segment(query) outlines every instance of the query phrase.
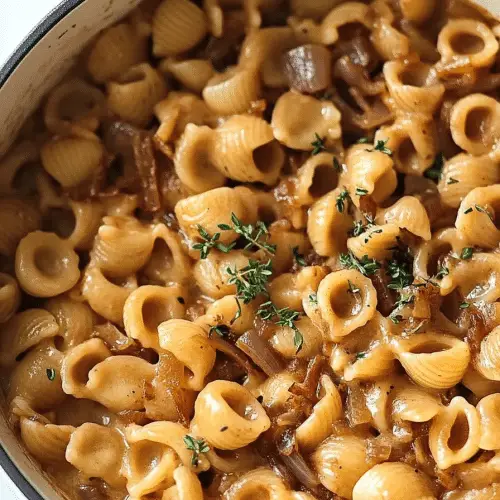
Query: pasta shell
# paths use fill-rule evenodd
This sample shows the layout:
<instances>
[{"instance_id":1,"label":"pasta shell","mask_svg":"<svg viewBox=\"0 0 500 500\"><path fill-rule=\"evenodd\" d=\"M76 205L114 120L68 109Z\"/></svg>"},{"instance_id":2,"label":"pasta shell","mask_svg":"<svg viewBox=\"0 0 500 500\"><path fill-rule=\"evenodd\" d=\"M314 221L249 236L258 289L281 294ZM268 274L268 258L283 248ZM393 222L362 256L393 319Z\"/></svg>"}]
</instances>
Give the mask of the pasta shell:
<instances>
[{"instance_id":1,"label":"pasta shell","mask_svg":"<svg viewBox=\"0 0 500 500\"><path fill-rule=\"evenodd\" d=\"M173 75L176 80L180 82L183 86L192 91L200 94L214 74L214 69L211 62L204 59L191 59L178 61L167 59L162 62L160 66L162 70L166 70Z\"/></svg>"},{"instance_id":2,"label":"pasta shell","mask_svg":"<svg viewBox=\"0 0 500 500\"><path fill-rule=\"evenodd\" d=\"M480 448L486 450L495 450L500 449L500 437L496 431L496 429L500 423L500 394L491 394L480 400L476 407L479 414L481 426L481 436L479 444Z\"/></svg>"},{"instance_id":3,"label":"pasta shell","mask_svg":"<svg viewBox=\"0 0 500 500\"><path fill-rule=\"evenodd\" d=\"M0 273L0 323L4 323L9 320L18 309L21 301L21 294L19 286L14 277L4 273Z\"/></svg>"},{"instance_id":4,"label":"pasta shell","mask_svg":"<svg viewBox=\"0 0 500 500\"><path fill-rule=\"evenodd\" d=\"M500 381L500 327L495 327L481 342L479 354L475 367L483 376L490 380Z\"/></svg>"},{"instance_id":5,"label":"pasta shell","mask_svg":"<svg viewBox=\"0 0 500 500\"><path fill-rule=\"evenodd\" d=\"M360 259L366 256L371 259L381 260L388 259L392 253L391 249L395 246L400 235L400 229L397 224L397 220L391 223L380 226L372 226L364 233L356 237L352 237L347 240L347 247L356 257Z\"/></svg>"},{"instance_id":6,"label":"pasta shell","mask_svg":"<svg viewBox=\"0 0 500 500\"><path fill-rule=\"evenodd\" d=\"M395 418L412 422L425 422L429 421L437 415L441 408L441 406L438 398L430 393L425 391L418 387L412 386L407 386L397 391L392 402L392 413Z\"/></svg>"}]
</instances>

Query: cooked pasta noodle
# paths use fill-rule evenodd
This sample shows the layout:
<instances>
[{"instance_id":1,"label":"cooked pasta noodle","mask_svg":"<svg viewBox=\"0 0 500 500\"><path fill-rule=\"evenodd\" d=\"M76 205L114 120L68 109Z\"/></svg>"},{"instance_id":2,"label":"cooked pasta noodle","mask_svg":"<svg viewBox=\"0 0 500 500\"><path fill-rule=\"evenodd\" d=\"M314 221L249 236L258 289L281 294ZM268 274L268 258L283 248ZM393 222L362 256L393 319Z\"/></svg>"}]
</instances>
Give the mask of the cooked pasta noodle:
<instances>
[{"instance_id":1,"label":"cooked pasta noodle","mask_svg":"<svg viewBox=\"0 0 500 500\"><path fill-rule=\"evenodd\" d=\"M500 496L500 79L500 22L464 0L144 0L122 19L96 35L75 67L51 90L0 163L0 385L5 394L1 413L30 455L68 499L139 500L382 500L489 500Z\"/></svg>"}]
</instances>

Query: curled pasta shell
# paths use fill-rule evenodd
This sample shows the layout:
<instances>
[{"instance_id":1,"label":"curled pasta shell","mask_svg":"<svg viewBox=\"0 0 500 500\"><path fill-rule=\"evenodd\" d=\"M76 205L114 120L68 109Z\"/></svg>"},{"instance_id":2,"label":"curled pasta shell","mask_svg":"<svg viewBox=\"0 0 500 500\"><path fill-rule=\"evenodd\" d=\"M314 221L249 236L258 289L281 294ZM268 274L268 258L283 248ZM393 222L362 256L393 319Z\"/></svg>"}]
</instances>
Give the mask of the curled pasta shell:
<instances>
[{"instance_id":1,"label":"curled pasta shell","mask_svg":"<svg viewBox=\"0 0 500 500\"><path fill-rule=\"evenodd\" d=\"M424 387L436 389L450 388L460 382L466 370L470 360L470 351L468 345L457 338L440 334L415 334L407 339L393 339L393 345L396 356L403 366L407 374L418 384Z\"/></svg>"},{"instance_id":2,"label":"curled pasta shell","mask_svg":"<svg viewBox=\"0 0 500 500\"><path fill-rule=\"evenodd\" d=\"M76 429L72 426L68 425L60 425L46 424L28 419L23 416L20 421L20 429L21 437L28 451L38 460L43 463L48 464L64 462L66 449L72 433Z\"/></svg>"},{"instance_id":3,"label":"curled pasta shell","mask_svg":"<svg viewBox=\"0 0 500 500\"><path fill-rule=\"evenodd\" d=\"M173 476L176 484L165 490L162 496L162 500L203 500L204 498L202 487L197 475L192 472L185 466L180 466L174 471Z\"/></svg>"},{"instance_id":4,"label":"curled pasta shell","mask_svg":"<svg viewBox=\"0 0 500 500\"><path fill-rule=\"evenodd\" d=\"M354 2L345 2L340 5L335 7L326 15L321 24L321 42L326 45L334 44L339 39L339 28L350 23L360 23L370 30L372 27L372 14L368 6L360 2Z\"/></svg>"},{"instance_id":5,"label":"curled pasta shell","mask_svg":"<svg viewBox=\"0 0 500 500\"><path fill-rule=\"evenodd\" d=\"M407 500L409 492L408 489L411 485L411 498L418 500L436 500L430 481L423 473L407 464L398 462L387 462L376 465L364 474L355 485L352 494L353 500L378 500L385 497L394 500Z\"/></svg>"},{"instance_id":6,"label":"curled pasta shell","mask_svg":"<svg viewBox=\"0 0 500 500\"><path fill-rule=\"evenodd\" d=\"M32 296L41 297L51 297L65 292L74 286L80 277L80 272L78 266L79 258L69 244L53 233L47 233L39 231L35 231L23 238L17 247L15 265L17 278L21 287Z\"/></svg>"},{"instance_id":7,"label":"curled pasta shell","mask_svg":"<svg viewBox=\"0 0 500 500\"><path fill-rule=\"evenodd\" d=\"M160 66L162 70L166 70L173 75L175 79L179 81L183 86L192 91L197 93L201 93L203 89L214 74L214 69L210 61L203 59L191 59L178 61L167 59L162 62Z\"/></svg>"},{"instance_id":8,"label":"curled pasta shell","mask_svg":"<svg viewBox=\"0 0 500 500\"><path fill-rule=\"evenodd\" d=\"M224 493L223 500L244 500L244 498L255 498L262 495L270 500L277 500L285 498L289 495L289 491L283 482L271 469L261 467L246 473L233 483L229 489Z\"/></svg>"},{"instance_id":9,"label":"curled pasta shell","mask_svg":"<svg viewBox=\"0 0 500 500\"><path fill-rule=\"evenodd\" d=\"M222 380L217 380L206 385L197 397L195 405L195 415L191 426L198 433L206 438L208 442L217 448L224 450L232 450L244 447L257 439L259 435L270 427L270 421L266 413L260 404L247 389L236 383Z\"/></svg>"},{"instance_id":10,"label":"curled pasta shell","mask_svg":"<svg viewBox=\"0 0 500 500\"><path fill-rule=\"evenodd\" d=\"M12 317L19 307L21 300L21 294L19 286L14 277L4 273L0 273L0 323L4 323Z\"/></svg>"},{"instance_id":11,"label":"curled pasta shell","mask_svg":"<svg viewBox=\"0 0 500 500\"><path fill-rule=\"evenodd\" d=\"M481 343L478 358L476 362L476 369L485 377L490 380L500 381L500 327L496 327L485 337Z\"/></svg>"},{"instance_id":12,"label":"curled pasta shell","mask_svg":"<svg viewBox=\"0 0 500 500\"><path fill-rule=\"evenodd\" d=\"M321 332L312 322L309 318L305 317L298 319L295 323L296 328L300 331L303 341L301 349L297 353L297 348L294 340L295 330L287 326L283 326L279 328L270 340L272 346L284 357L288 359L299 358L309 358L320 353L323 342Z\"/></svg>"},{"instance_id":13,"label":"curled pasta shell","mask_svg":"<svg viewBox=\"0 0 500 500\"><path fill-rule=\"evenodd\" d=\"M17 190L14 182L17 175L22 168L32 162L36 162L39 157L38 149L34 143L29 141L21 141L13 146L0 162L0 194L5 195L10 194L15 195Z\"/></svg>"},{"instance_id":14,"label":"curled pasta shell","mask_svg":"<svg viewBox=\"0 0 500 500\"><path fill-rule=\"evenodd\" d=\"M196 5L188 0L163 0L160 4L155 12L153 19L152 31L153 43L153 52L155 56L168 56L182 53L192 48L204 37L207 32L208 28L204 12Z\"/></svg>"},{"instance_id":15,"label":"curled pasta shell","mask_svg":"<svg viewBox=\"0 0 500 500\"><path fill-rule=\"evenodd\" d=\"M479 413L481 428L481 436L479 444L480 448L486 450L495 450L500 449L500 437L496 430L500 422L500 394L491 394L480 400L476 407Z\"/></svg>"},{"instance_id":16,"label":"curled pasta shell","mask_svg":"<svg viewBox=\"0 0 500 500\"><path fill-rule=\"evenodd\" d=\"M380 210L376 217L376 221L382 220L389 225L396 225L401 229L405 229L415 235L420 237L425 240L431 240L431 230L429 218L426 210L423 204L418 198L411 196L404 196L391 206L385 209Z\"/></svg>"},{"instance_id":17,"label":"curled pasta shell","mask_svg":"<svg viewBox=\"0 0 500 500\"><path fill-rule=\"evenodd\" d=\"M453 465L463 463L474 455L479 450L480 434L480 422L477 410L462 397L457 396L452 399L449 405L445 408L433 419L429 433L429 447L433 457L437 465L440 469L446 469Z\"/></svg>"},{"instance_id":18,"label":"curled pasta shell","mask_svg":"<svg viewBox=\"0 0 500 500\"><path fill-rule=\"evenodd\" d=\"M210 109L214 112L223 115L227 115L243 113L250 109L251 103L259 98L260 92L260 79L257 71L243 67L228 68L224 73L214 75L207 83L203 90L203 98Z\"/></svg>"},{"instance_id":19,"label":"curled pasta shell","mask_svg":"<svg viewBox=\"0 0 500 500\"><path fill-rule=\"evenodd\" d=\"M356 257L360 259L366 256L371 259L381 260L388 259L392 253L391 249L395 246L400 235L400 229L396 223L391 223L380 226L373 226L368 228L366 232L356 237L352 237L347 240L347 247Z\"/></svg>"},{"instance_id":20,"label":"curled pasta shell","mask_svg":"<svg viewBox=\"0 0 500 500\"><path fill-rule=\"evenodd\" d=\"M438 398L430 393L425 391L418 387L410 385L397 391L392 402L392 414L394 418L412 422L425 422L429 421L437 415L441 408Z\"/></svg>"},{"instance_id":21,"label":"curled pasta shell","mask_svg":"<svg viewBox=\"0 0 500 500\"><path fill-rule=\"evenodd\" d=\"M316 135L330 142L341 137L340 113L331 101L321 101L313 97L290 91L281 95L276 103L273 111L271 125L276 139L290 148L307 151L311 151L314 147L312 143L316 140Z\"/></svg>"},{"instance_id":22,"label":"curled pasta shell","mask_svg":"<svg viewBox=\"0 0 500 500\"><path fill-rule=\"evenodd\" d=\"M374 315L377 304L377 294L369 278L354 270L343 270L330 273L320 282L317 293L317 300L321 318L329 332L330 339L347 335L357 328L366 324ZM359 290L353 293L349 292L351 288Z\"/></svg>"},{"instance_id":23,"label":"curled pasta shell","mask_svg":"<svg viewBox=\"0 0 500 500\"><path fill-rule=\"evenodd\" d=\"M101 143L96 140L73 137L56 137L43 145L40 152L42 163L45 170L65 188L69 188L74 187L86 180L93 174L100 170L103 164L104 158L104 149Z\"/></svg>"},{"instance_id":24,"label":"curled pasta shell","mask_svg":"<svg viewBox=\"0 0 500 500\"><path fill-rule=\"evenodd\" d=\"M235 115L230 118L220 127L215 131L212 161L218 170L228 177L232 179L244 182L262 182L268 185L273 185L277 180L284 162L284 153L278 142L274 140L273 132L270 126L265 120L256 117L241 115Z\"/></svg>"}]
</instances>

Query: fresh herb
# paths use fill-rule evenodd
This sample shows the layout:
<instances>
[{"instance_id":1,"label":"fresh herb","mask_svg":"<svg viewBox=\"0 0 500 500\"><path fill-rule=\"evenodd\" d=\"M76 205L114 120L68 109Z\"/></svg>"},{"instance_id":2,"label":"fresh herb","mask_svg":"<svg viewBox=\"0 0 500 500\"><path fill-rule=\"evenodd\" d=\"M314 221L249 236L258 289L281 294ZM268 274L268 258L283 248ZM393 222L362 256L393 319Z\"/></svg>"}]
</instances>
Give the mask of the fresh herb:
<instances>
[{"instance_id":1,"label":"fresh herb","mask_svg":"<svg viewBox=\"0 0 500 500\"><path fill-rule=\"evenodd\" d=\"M234 316L231 320L230 322L231 326L235 321L240 318L242 314L242 310L240 300L239 302L238 297L235 297L235 299L237 307L237 311Z\"/></svg>"},{"instance_id":2,"label":"fresh herb","mask_svg":"<svg viewBox=\"0 0 500 500\"><path fill-rule=\"evenodd\" d=\"M264 263L250 259L248 265L240 269L236 269L226 268L226 272L230 277L227 284L235 285L237 292L237 299L241 299L244 304L248 304L260 294L267 294L266 286L268 282L269 278L272 274L272 264L270 259Z\"/></svg>"},{"instance_id":3,"label":"fresh herb","mask_svg":"<svg viewBox=\"0 0 500 500\"><path fill-rule=\"evenodd\" d=\"M336 207L338 211L338 212L342 213L344 212L345 204L350 200L350 196L348 191L345 189L337 196L336 201Z\"/></svg>"},{"instance_id":4,"label":"fresh herb","mask_svg":"<svg viewBox=\"0 0 500 500\"><path fill-rule=\"evenodd\" d=\"M225 231L232 230L248 241L244 249L248 249L254 246L266 251L271 254L274 255L276 251L276 245L266 243L263 239L269 235L265 222L259 221L254 226L251 224L246 225L232 212L231 217L232 226L227 224L219 224L218 226L220 229Z\"/></svg>"},{"instance_id":5,"label":"fresh herb","mask_svg":"<svg viewBox=\"0 0 500 500\"><path fill-rule=\"evenodd\" d=\"M300 312L292 310L288 307L278 309L270 300L261 305L257 312L260 317L265 320L270 321L276 318L275 324L281 326L286 326L290 328L294 331L294 336L293 341L297 353L302 349L303 343L303 335L294 323L299 318Z\"/></svg>"},{"instance_id":6,"label":"fresh herb","mask_svg":"<svg viewBox=\"0 0 500 500\"><path fill-rule=\"evenodd\" d=\"M402 315L396 314L391 313L391 314L389 317L391 321L395 324L399 324L402 320L403 319Z\"/></svg>"},{"instance_id":7,"label":"fresh herb","mask_svg":"<svg viewBox=\"0 0 500 500\"><path fill-rule=\"evenodd\" d=\"M470 207L464 211L464 214L468 214L472 212L473 208L471 207Z\"/></svg>"},{"instance_id":8,"label":"fresh herb","mask_svg":"<svg viewBox=\"0 0 500 500\"><path fill-rule=\"evenodd\" d=\"M325 151L326 149L324 142L325 144L325 138L321 138L316 132L315 135L315 140L310 144L313 146L312 155L316 155L320 153L321 151Z\"/></svg>"},{"instance_id":9,"label":"fresh herb","mask_svg":"<svg viewBox=\"0 0 500 500\"><path fill-rule=\"evenodd\" d=\"M229 332L229 328L225 325L211 325L209 331L209 337L211 337L214 333L221 337L225 337L227 336Z\"/></svg>"},{"instance_id":10,"label":"fresh herb","mask_svg":"<svg viewBox=\"0 0 500 500\"><path fill-rule=\"evenodd\" d=\"M356 361L360 359L364 359L366 356L367 355L366 352L361 351L356 354L355 359Z\"/></svg>"},{"instance_id":11,"label":"fresh herb","mask_svg":"<svg viewBox=\"0 0 500 500\"><path fill-rule=\"evenodd\" d=\"M333 157L333 165L334 169L338 172L340 172L342 171L342 167L340 163L336 157Z\"/></svg>"},{"instance_id":12,"label":"fresh herb","mask_svg":"<svg viewBox=\"0 0 500 500\"><path fill-rule=\"evenodd\" d=\"M373 275L380 267L380 263L373 259L369 259L367 255L365 255L360 259L356 258L350 251L346 254L340 254L340 262L343 267L349 269L356 269L365 276Z\"/></svg>"},{"instance_id":13,"label":"fresh herb","mask_svg":"<svg viewBox=\"0 0 500 500\"><path fill-rule=\"evenodd\" d=\"M403 247L398 246L393 249L393 258L387 262L387 274L392 278L387 287L394 290L400 290L412 284L414 279L412 272L413 262L413 258L408 247Z\"/></svg>"},{"instance_id":14,"label":"fresh herb","mask_svg":"<svg viewBox=\"0 0 500 500\"><path fill-rule=\"evenodd\" d=\"M440 180L442 175L442 171L444 164L445 159L444 154L441 152L436 155L432 165L424 172L424 176L430 179L435 180Z\"/></svg>"},{"instance_id":15,"label":"fresh herb","mask_svg":"<svg viewBox=\"0 0 500 500\"><path fill-rule=\"evenodd\" d=\"M447 185L449 185L458 183L460 182L456 179L451 177L447 180Z\"/></svg>"},{"instance_id":16,"label":"fresh herb","mask_svg":"<svg viewBox=\"0 0 500 500\"><path fill-rule=\"evenodd\" d=\"M399 324L402 319L401 315L396 313L400 310L406 305L411 304L414 300L414 296L411 292L405 293L401 292L399 297L395 304L395 308L392 312L389 317L395 324Z\"/></svg>"},{"instance_id":17,"label":"fresh herb","mask_svg":"<svg viewBox=\"0 0 500 500\"><path fill-rule=\"evenodd\" d=\"M449 269L445 266L444 265L440 267L436 275L437 280L438 279L441 279L449 274Z\"/></svg>"},{"instance_id":18,"label":"fresh herb","mask_svg":"<svg viewBox=\"0 0 500 500\"><path fill-rule=\"evenodd\" d=\"M483 207L477 204L475 204L475 207L477 211L485 214L488 215L488 216L493 223L493 218L489 211L488 211Z\"/></svg>"},{"instance_id":19,"label":"fresh herb","mask_svg":"<svg viewBox=\"0 0 500 500\"><path fill-rule=\"evenodd\" d=\"M318 304L317 295L316 293L312 293L308 295L309 301L309 302L316 305Z\"/></svg>"},{"instance_id":20,"label":"fresh herb","mask_svg":"<svg viewBox=\"0 0 500 500\"><path fill-rule=\"evenodd\" d=\"M220 237L220 231L211 236L209 234L202 226L198 225L197 227L200 235L203 240L203 243L198 243L194 244L192 248L200 251L200 259L206 259L211 249L215 248L225 253L227 253L235 246L234 242L229 245L226 245L218 241Z\"/></svg>"},{"instance_id":21,"label":"fresh herb","mask_svg":"<svg viewBox=\"0 0 500 500\"><path fill-rule=\"evenodd\" d=\"M372 152L374 151L378 151L388 155L388 156L392 156L392 152L388 147L387 149L386 145L389 139L385 139L387 140L377 140L375 145L373 149L367 149L366 151Z\"/></svg>"},{"instance_id":22,"label":"fresh herb","mask_svg":"<svg viewBox=\"0 0 500 500\"><path fill-rule=\"evenodd\" d=\"M305 266L307 265L302 254L299 253L299 248L298 246L294 246L292 250L293 256L296 262L301 266Z\"/></svg>"},{"instance_id":23,"label":"fresh herb","mask_svg":"<svg viewBox=\"0 0 500 500\"><path fill-rule=\"evenodd\" d=\"M365 225L361 220L353 222L353 229L350 230L349 234L355 237L360 235L364 233L367 229L374 225L374 222L372 218L367 215L364 215L367 221Z\"/></svg>"},{"instance_id":24,"label":"fresh herb","mask_svg":"<svg viewBox=\"0 0 500 500\"><path fill-rule=\"evenodd\" d=\"M199 464L199 455L202 453L207 453L210 449L209 445L202 439L196 439L191 436L187 434L183 438L185 445L187 449L192 451L191 465L195 467Z\"/></svg>"},{"instance_id":25,"label":"fresh herb","mask_svg":"<svg viewBox=\"0 0 500 500\"><path fill-rule=\"evenodd\" d=\"M348 281L348 292L353 293L351 294L359 293L360 291L360 289L354 285L352 283L349 279Z\"/></svg>"},{"instance_id":26,"label":"fresh herb","mask_svg":"<svg viewBox=\"0 0 500 500\"><path fill-rule=\"evenodd\" d=\"M368 194L368 190L364 189L365 188L356 187L355 192L356 195L361 197L362 196L366 196L364 195Z\"/></svg>"},{"instance_id":27,"label":"fresh herb","mask_svg":"<svg viewBox=\"0 0 500 500\"><path fill-rule=\"evenodd\" d=\"M54 381L56 376L56 371L52 368L47 368L46 371L47 379L48 377L49 381Z\"/></svg>"},{"instance_id":28,"label":"fresh herb","mask_svg":"<svg viewBox=\"0 0 500 500\"><path fill-rule=\"evenodd\" d=\"M358 144L366 144L370 143L370 139L367 137L362 137L355 142Z\"/></svg>"},{"instance_id":29,"label":"fresh herb","mask_svg":"<svg viewBox=\"0 0 500 500\"><path fill-rule=\"evenodd\" d=\"M467 302L462 302L459 306L460 309L466 309L470 307L470 304Z\"/></svg>"},{"instance_id":30,"label":"fresh herb","mask_svg":"<svg viewBox=\"0 0 500 500\"><path fill-rule=\"evenodd\" d=\"M464 260L468 260L471 259L474 251L475 250L471 247L467 247L463 248L461 253L460 258Z\"/></svg>"}]
</instances>

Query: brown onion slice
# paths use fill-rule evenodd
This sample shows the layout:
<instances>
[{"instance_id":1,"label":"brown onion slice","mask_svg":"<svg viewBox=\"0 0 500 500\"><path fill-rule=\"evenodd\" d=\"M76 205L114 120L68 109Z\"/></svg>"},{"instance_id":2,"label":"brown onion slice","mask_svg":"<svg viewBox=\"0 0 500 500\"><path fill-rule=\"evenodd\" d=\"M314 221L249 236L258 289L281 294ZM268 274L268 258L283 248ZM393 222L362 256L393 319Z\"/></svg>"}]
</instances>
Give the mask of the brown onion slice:
<instances>
[{"instance_id":1,"label":"brown onion slice","mask_svg":"<svg viewBox=\"0 0 500 500\"><path fill-rule=\"evenodd\" d=\"M267 376L271 376L283 370L283 365L280 359L272 350L270 345L262 338L258 334L255 330L250 330L239 338L236 344L237 347L252 359L252 360Z\"/></svg>"},{"instance_id":2,"label":"brown onion slice","mask_svg":"<svg viewBox=\"0 0 500 500\"><path fill-rule=\"evenodd\" d=\"M321 45L308 44L300 46L288 51L284 56L284 71L290 87L295 89L302 93L314 93L325 89L329 87L331 83L331 54L329 50Z\"/></svg>"}]
</instances>

